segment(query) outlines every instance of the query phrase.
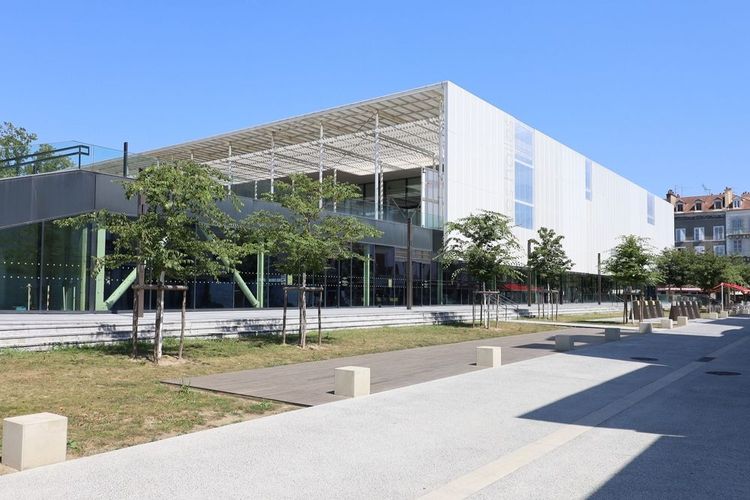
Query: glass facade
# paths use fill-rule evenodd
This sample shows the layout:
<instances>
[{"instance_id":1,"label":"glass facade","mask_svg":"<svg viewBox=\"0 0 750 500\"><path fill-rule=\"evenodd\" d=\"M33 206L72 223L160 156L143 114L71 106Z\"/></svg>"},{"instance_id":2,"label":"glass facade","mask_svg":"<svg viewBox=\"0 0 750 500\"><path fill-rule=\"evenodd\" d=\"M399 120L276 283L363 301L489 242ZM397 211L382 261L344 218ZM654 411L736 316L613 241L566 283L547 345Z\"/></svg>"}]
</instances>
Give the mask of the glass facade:
<instances>
[{"instance_id":1,"label":"glass facade","mask_svg":"<svg viewBox=\"0 0 750 500\"><path fill-rule=\"evenodd\" d=\"M534 229L534 155L533 130L516 121L515 128L515 163L514 167L515 177L515 224L523 228Z\"/></svg>"},{"instance_id":2,"label":"glass facade","mask_svg":"<svg viewBox=\"0 0 750 500\"><path fill-rule=\"evenodd\" d=\"M96 255L112 251L113 239L102 231L63 229L50 222L0 230L0 310L64 311L105 310L104 302L133 270L131 266L105 270L95 277L91 276L91 263ZM374 306L380 307L404 306L406 298L406 252L403 248L372 244L355 244L354 250L368 259L331 260L325 272L308 276L308 284L324 287L323 307ZM412 271L414 305L470 304L476 285L464 272L454 278L454 269L444 269L434 259L434 252L414 250ZM283 303L283 286L299 283L299 277L278 272L275 257L251 255L237 268L242 278L263 307L281 307ZM188 307L192 309L223 309L252 307L230 275L218 279L198 277L188 281ZM596 301L596 276L571 274L563 280L563 301ZM526 283L523 279L496 284L512 300L522 304L526 301ZM131 310L133 302L133 291L129 290L113 304L112 310ZM181 293L166 293L165 300L167 309L180 309ZM153 311L156 306L156 292L145 292L145 308ZM298 298L293 292L289 297L289 306L297 306ZM605 299L611 286L605 277ZM319 300L315 296L310 302L316 306Z\"/></svg>"},{"instance_id":3,"label":"glass facade","mask_svg":"<svg viewBox=\"0 0 750 500\"><path fill-rule=\"evenodd\" d=\"M655 198L653 194L649 193L647 195L647 223L653 225L655 224Z\"/></svg>"}]
</instances>

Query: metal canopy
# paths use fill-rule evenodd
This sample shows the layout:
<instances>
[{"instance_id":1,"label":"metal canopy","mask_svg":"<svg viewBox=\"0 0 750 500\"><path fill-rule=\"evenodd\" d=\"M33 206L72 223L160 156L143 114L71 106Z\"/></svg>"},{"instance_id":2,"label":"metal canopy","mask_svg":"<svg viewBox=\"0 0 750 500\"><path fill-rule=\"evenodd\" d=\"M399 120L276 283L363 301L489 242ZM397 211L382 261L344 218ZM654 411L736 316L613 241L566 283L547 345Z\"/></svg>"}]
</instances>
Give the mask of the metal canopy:
<instances>
[{"instance_id":1,"label":"metal canopy","mask_svg":"<svg viewBox=\"0 0 750 500\"><path fill-rule=\"evenodd\" d=\"M333 170L359 176L373 173L376 114L378 119L378 159L384 173L435 165L439 155L441 127L441 111L443 99L443 85L438 84L430 86L267 124L146 152L142 154L163 161L191 159L214 166L229 176L233 184L270 179L273 166L273 177L278 178L295 173L310 173Z\"/></svg>"}]
</instances>

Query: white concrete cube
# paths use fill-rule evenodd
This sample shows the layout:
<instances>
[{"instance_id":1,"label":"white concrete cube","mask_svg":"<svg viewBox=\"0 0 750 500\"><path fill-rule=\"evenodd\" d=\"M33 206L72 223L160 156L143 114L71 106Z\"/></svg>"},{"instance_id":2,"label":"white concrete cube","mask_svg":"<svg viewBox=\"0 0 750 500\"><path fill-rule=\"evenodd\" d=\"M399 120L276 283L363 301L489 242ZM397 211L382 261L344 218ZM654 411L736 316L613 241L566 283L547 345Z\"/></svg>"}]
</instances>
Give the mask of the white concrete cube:
<instances>
[{"instance_id":1,"label":"white concrete cube","mask_svg":"<svg viewBox=\"0 0 750 500\"><path fill-rule=\"evenodd\" d=\"M678 316L677 319L677 326L687 326L688 322L688 317L686 316Z\"/></svg>"},{"instance_id":2,"label":"white concrete cube","mask_svg":"<svg viewBox=\"0 0 750 500\"><path fill-rule=\"evenodd\" d=\"M346 397L356 397L370 395L370 369L366 367L347 366L334 369L334 378L335 394Z\"/></svg>"},{"instance_id":3,"label":"white concrete cube","mask_svg":"<svg viewBox=\"0 0 750 500\"><path fill-rule=\"evenodd\" d=\"M653 333L653 323L641 322L639 325L639 333Z\"/></svg>"},{"instance_id":4,"label":"white concrete cube","mask_svg":"<svg viewBox=\"0 0 750 500\"><path fill-rule=\"evenodd\" d=\"M615 328L606 328L605 331L605 340L606 342L617 341L621 339L621 333L619 329Z\"/></svg>"},{"instance_id":5,"label":"white concrete cube","mask_svg":"<svg viewBox=\"0 0 750 500\"><path fill-rule=\"evenodd\" d=\"M562 352L572 350L574 347L574 337L570 335L555 335L555 350Z\"/></svg>"},{"instance_id":6,"label":"white concrete cube","mask_svg":"<svg viewBox=\"0 0 750 500\"><path fill-rule=\"evenodd\" d=\"M721 319L725 319L729 317L729 312L727 311L721 311L719 314L719 318Z\"/></svg>"},{"instance_id":7,"label":"white concrete cube","mask_svg":"<svg viewBox=\"0 0 750 500\"><path fill-rule=\"evenodd\" d=\"M6 466L19 470L23 470L65 461L66 457L67 437L67 417L51 413L39 413L22 416L5 418L3 424L2 462Z\"/></svg>"},{"instance_id":8,"label":"white concrete cube","mask_svg":"<svg viewBox=\"0 0 750 500\"><path fill-rule=\"evenodd\" d=\"M673 327L673 320L668 318L662 318L660 323L660 327L664 329L672 329Z\"/></svg>"},{"instance_id":9,"label":"white concrete cube","mask_svg":"<svg viewBox=\"0 0 750 500\"><path fill-rule=\"evenodd\" d=\"M708 315L708 319L719 319L719 313L717 312L709 312Z\"/></svg>"},{"instance_id":10,"label":"white concrete cube","mask_svg":"<svg viewBox=\"0 0 750 500\"><path fill-rule=\"evenodd\" d=\"M487 368L493 368L501 365L501 347L491 346L481 346L476 348L476 363L478 367Z\"/></svg>"}]
</instances>

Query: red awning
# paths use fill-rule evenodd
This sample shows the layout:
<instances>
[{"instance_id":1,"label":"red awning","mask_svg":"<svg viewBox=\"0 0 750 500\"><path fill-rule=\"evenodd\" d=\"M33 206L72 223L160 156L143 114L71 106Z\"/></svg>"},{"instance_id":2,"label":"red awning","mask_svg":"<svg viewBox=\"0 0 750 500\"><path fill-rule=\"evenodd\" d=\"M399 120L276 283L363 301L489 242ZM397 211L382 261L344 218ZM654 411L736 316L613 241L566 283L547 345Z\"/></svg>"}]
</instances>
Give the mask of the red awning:
<instances>
[{"instance_id":1,"label":"red awning","mask_svg":"<svg viewBox=\"0 0 750 500\"><path fill-rule=\"evenodd\" d=\"M528 285L519 283L507 283L500 285L500 289L504 291L517 292L528 292ZM532 286L532 291L538 292L539 291L544 291L544 289L538 287Z\"/></svg>"},{"instance_id":2,"label":"red awning","mask_svg":"<svg viewBox=\"0 0 750 500\"><path fill-rule=\"evenodd\" d=\"M714 287L711 291L719 291L723 287L738 291L744 294L750 294L750 289L740 285L731 283L721 283Z\"/></svg>"}]
</instances>

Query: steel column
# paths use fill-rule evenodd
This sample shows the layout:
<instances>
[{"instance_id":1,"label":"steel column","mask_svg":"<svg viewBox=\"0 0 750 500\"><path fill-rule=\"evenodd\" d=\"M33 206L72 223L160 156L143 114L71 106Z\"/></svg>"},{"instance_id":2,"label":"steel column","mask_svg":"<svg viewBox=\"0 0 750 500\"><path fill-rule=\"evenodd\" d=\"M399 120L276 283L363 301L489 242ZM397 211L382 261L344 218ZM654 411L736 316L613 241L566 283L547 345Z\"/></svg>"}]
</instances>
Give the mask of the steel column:
<instances>
[{"instance_id":1,"label":"steel column","mask_svg":"<svg viewBox=\"0 0 750 500\"><path fill-rule=\"evenodd\" d=\"M275 165L275 141L274 134L275 133L271 132L271 151L270 174L270 193L273 194L274 192L274 187Z\"/></svg>"},{"instance_id":2,"label":"steel column","mask_svg":"<svg viewBox=\"0 0 750 500\"><path fill-rule=\"evenodd\" d=\"M375 131L374 154L374 193L375 215L376 220L380 219L381 199L381 184L379 146L379 115L377 111L375 114Z\"/></svg>"},{"instance_id":3,"label":"steel column","mask_svg":"<svg viewBox=\"0 0 750 500\"><path fill-rule=\"evenodd\" d=\"M323 180L323 166L324 148L323 141L324 135L324 131L322 121L320 124L319 156L319 183L322 188ZM321 209L323 208L323 204L322 189L321 191L321 195L319 198L319 208Z\"/></svg>"}]
</instances>

